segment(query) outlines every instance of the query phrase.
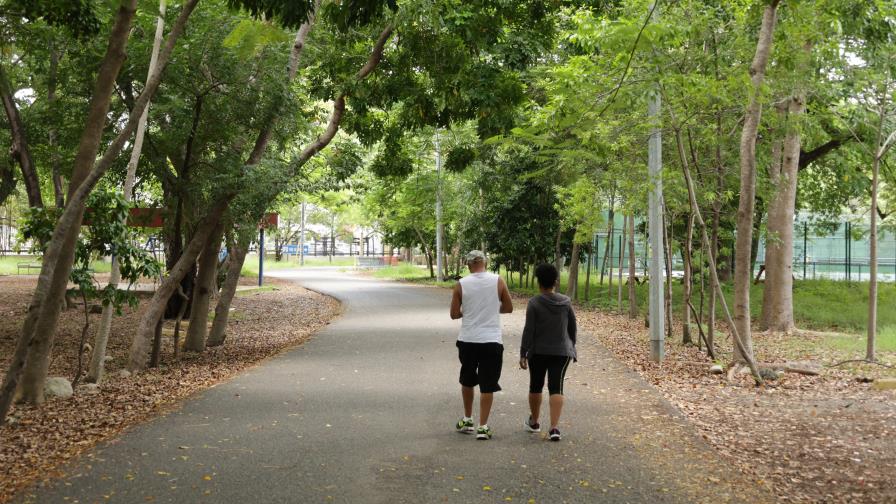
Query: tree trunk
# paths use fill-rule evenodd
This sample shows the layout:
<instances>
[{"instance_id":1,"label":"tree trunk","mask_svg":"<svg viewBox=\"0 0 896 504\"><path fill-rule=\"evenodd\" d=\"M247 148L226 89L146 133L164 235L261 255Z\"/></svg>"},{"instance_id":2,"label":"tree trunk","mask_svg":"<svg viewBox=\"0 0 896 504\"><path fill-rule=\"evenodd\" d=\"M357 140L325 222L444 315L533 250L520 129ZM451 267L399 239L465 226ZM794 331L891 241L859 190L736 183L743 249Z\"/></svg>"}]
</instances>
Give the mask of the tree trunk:
<instances>
[{"instance_id":1,"label":"tree trunk","mask_svg":"<svg viewBox=\"0 0 896 504\"><path fill-rule=\"evenodd\" d=\"M555 241L555 254L554 263L556 268L558 272L562 272L563 266L563 260L561 247L562 227L558 227L557 233Z\"/></svg>"},{"instance_id":2,"label":"tree trunk","mask_svg":"<svg viewBox=\"0 0 896 504\"><path fill-rule=\"evenodd\" d=\"M614 228L613 221L611 218L611 223L609 227L608 239L607 241L609 252L606 257L606 261L608 265L608 301L611 301L613 296L613 263L614 241Z\"/></svg>"},{"instance_id":3,"label":"tree trunk","mask_svg":"<svg viewBox=\"0 0 896 504\"><path fill-rule=\"evenodd\" d=\"M193 238L181 258L157 290L144 317L132 343L128 367L132 370L144 369L153 324L161 316L165 302L172 294L176 284L195 260L206 241L210 232L209 226L215 226L236 194L230 193L223 196L218 200ZM333 109L326 129L317 139L305 148L290 166L292 173L296 173L305 163L329 144L338 131L345 109L346 93L338 95L333 104ZM356 75L356 80L362 80L372 73L381 59L384 48L392 33L394 27L390 24L380 34L366 63Z\"/></svg>"},{"instance_id":4,"label":"tree trunk","mask_svg":"<svg viewBox=\"0 0 896 504\"><path fill-rule=\"evenodd\" d=\"M793 207L787 203L792 194L795 202L796 181L795 172L789 173L785 166L784 141L778 138L772 142L769 166L769 179L774 191L768 209L768 219L766 232L765 275L762 310L760 320L760 329L789 333L793 328L792 305L792 276ZM790 127L789 116L784 121L785 127ZM778 110L782 116L787 112ZM788 131L785 136L789 137L792 133ZM783 312L788 311L788 305L790 316ZM790 108L786 105L782 108Z\"/></svg>"},{"instance_id":5,"label":"tree trunk","mask_svg":"<svg viewBox=\"0 0 896 504\"><path fill-rule=\"evenodd\" d=\"M693 339L691 335L691 327L692 321L690 308L692 301L693 271L691 246L692 247L694 219L693 213L689 212L687 219L687 229L682 251L684 264L683 291L682 336L682 343L688 345L693 344Z\"/></svg>"},{"instance_id":6,"label":"tree trunk","mask_svg":"<svg viewBox=\"0 0 896 504\"><path fill-rule=\"evenodd\" d=\"M713 202L713 218L711 236L709 247L709 253L712 263L718 265L719 240L721 212L721 203L720 199L722 195L724 178L720 147L717 144L716 153L716 184L715 199ZM716 320L716 291L711 288L708 306L707 337L707 345L713 348L714 342L714 336ZM717 125L717 141L719 141L720 135L720 122Z\"/></svg>"},{"instance_id":7,"label":"tree trunk","mask_svg":"<svg viewBox=\"0 0 896 504\"><path fill-rule=\"evenodd\" d=\"M103 306L100 325L94 340L94 346L86 382L100 384L103 376L107 343L111 329L111 321L115 308L111 302ZM136 170L141 153L148 113L148 105L143 111L138 124L130 159L128 164L123 191L125 201L131 202ZM147 81L151 78L156 66L163 35L165 7L165 0L160 0L155 36L148 70ZM113 256L108 286L117 290L120 279L120 267L117 258ZM57 205L59 196L57 193Z\"/></svg>"},{"instance_id":8,"label":"tree trunk","mask_svg":"<svg viewBox=\"0 0 896 504\"><path fill-rule=\"evenodd\" d=\"M186 192L184 188L190 185L192 163L195 141L199 128L204 100L204 95L196 95L194 101L191 126L184 149L183 158L178 175L178 180L181 188L175 192L177 200L171 239L171 246L166 252L166 268L170 270L177 262L183 252L185 214L193 214L185 209L184 196ZM196 272L194 267L183 279L180 285L189 298L185 299L178 296L173 296L167 301L165 318L175 318L181 311L191 309L192 294L194 289ZM184 309L183 304L188 304Z\"/></svg>"},{"instance_id":9,"label":"tree trunk","mask_svg":"<svg viewBox=\"0 0 896 504\"><path fill-rule=\"evenodd\" d=\"M746 111L740 146L740 194L737 219L735 261L734 316L737 332L743 344L735 348L734 359L738 361L752 361L753 351L752 346L750 305L751 265L751 249L753 234L753 215L755 207L756 177L756 143L762 108L762 90L765 72L772 48L773 37L779 0L772 0L770 4L765 8L755 54L750 70L752 88L750 102Z\"/></svg>"},{"instance_id":10,"label":"tree trunk","mask_svg":"<svg viewBox=\"0 0 896 504\"><path fill-rule=\"evenodd\" d=\"M185 351L201 352L205 350L208 331L208 316L211 298L216 291L216 282L218 259L222 234L222 224L220 220L215 229L211 234L199 258L198 274L193 296L190 320L185 341Z\"/></svg>"},{"instance_id":11,"label":"tree trunk","mask_svg":"<svg viewBox=\"0 0 896 504\"><path fill-rule=\"evenodd\" d=\"M58 222L45 252L40 277L27 313L16 349L5 378L0 403L0 423L5 418L27 360L33 362L35 371L27 387L25 399L35 403L43 400L43 381L40 377L42 371L45 378L51 342L40 340L53 337L68 279L73 263L74 245L83 216L85 203L90 193L118 156L125 142L135 130L139 117L161 81L162 72L186 23L198 0L190 0L184 5L161 54L159 67L136 102L124 126L94 166L99 139L117 71L124 57L124 46L137 1L132 1L118 9L109 38L109 46L97 76L96 84L75 164L75 168L83 168L77 163L87 163L94 167L72 192L70 186L69 201ZM45 351L37 350L34 359L26 356L39 346L44 346ZM89 157L80 151L88 149L93 144L93 151ZM95 113L95 109L103 109L102 114ZM72 170L75 175L80 170Z\"/></svg>"},{"instance_id":12,"label":"tree trunk","mask_svg":"<svg viewBox=\"0 0 896 504\"><path fill-rule=\"evenodd\" d=\"M9 125L12 142L9 153L11 157L15 159L20 167L28 199L29 207L44 207L38 176L28 144L25 128L14 99L14 91L4 68L0 63L0 95Z\"/></svg>"},{"instance_id":13,"label":"tree trunk","mask_svg":"<svg viewBox=\"0 0 896 504\"><path fill-rule=\"evenodd\" d=\"M215 309L215 315L208 339L208 346L219 346L224 343L231 304L238 286L241 272L246 256L250 239L247 234L246 238L239 238L230 250L231 254L226 277L222 286L218 302Z\"/></svg>"},{"instance_id":14,"label":"tree trunk","mask_svg":"<svg viewBox=\"0 0 896 504\"><path fill-rule=\"evenodd\" d=\"M747 351L743 341L737 330L737 325L730 312L722 291L717 268L714 258L710 254L709 261L709 268L713 289L717 294L731 330L734 345L745 358L746 363L750 370L756 384L762 384L763 380L751 352ZM701 229L701 234L704 247L709 243L709 239L705 222L702 217L696 198L694 184L687 165L682 165L687 189L690 209Z\"/></svg>"},{"instance_id":15,"label":"tree trunk","mask_svg":"<svg viewBox=\"0 0 896 504\"><path fill-rule=\"evenodd\" d=\"M773 151L770 178L771 185L776 189L768 210L765 266L766 270L761 321L761 329L790 333L794 330L793 300L793 232L797 181L801 148L800 125L805 109L805 94L798 90L786 103L786 132L783 144L783 159L776 157Z\"/></svg>"},{"instance_id":16,"label":"tree trunk","mask_svg":"<svg viewBox=\"0 0 896 504\"><path fill-rule=\"evenodd\" d=\"M590 297L590 283L591 271L593 259L593 242L588 247L586 274L585 297L585 302L589 301Z\"/></svg>"},{"instance_id":17,"label":"tree trunk","mask_svg":"<svg viewBox=\"0 0 896 504\"><path fill-rule=\"evenodd\" d=\"M666 338L672 339L672 258L672 245L671 226L670 222L674 216L668 215L668 209L665 205L665 201L663 201L663 207L664 209L662 217L663 231L663 241L666 278L664 296L665 309L664 313L665 317Z\"/></svg>"},{"instance_id":18,"label":"tree trunk","mask_svg":"<svg viewBox=\"0 0 896 504\"><path fill-rule=\"evenodd\" d=\"M609 256L613 231L614 209L614 196L611 195L608 213L608 217L607 236L605 245L603 258L601 262L600 281L600 285L602 286L604 282L604 278Z\"/></svg>"},{"instance_id":19,"label":"tree trunk","mask_svg":"<svg viewBox=\"0 0 896 504\"><path fill-rule=\"evenodd\" d=\"M689 212L687 218L687 223L686 236L682 246L682 256L684 265L683 286L682 338L682 343L686 345L693 344L693 339L691 335L691 313L690 309L692 293L693 275L693 270L691 258L691 251L693 238L694 212ZM680 125L674 129L677 150L682 167L688 167L689 163L685 150L681 133Z\"/></svg>"},{"instance_id":20,"label":"tree trunk","mask_svg":"<svg viewBox=\"0 0 896 504\"><path fill-rule=\"evenodd\" d=\"M98 71L84 127L73 166L67 198L74 213L71 223L63 227L61 219L57 225L60 233L55 233L45 253L44 263L51 261L56 262L49 275L45 293L39 297L36 289L34 302L38 303L40 316L31 326L28 317L23 327L23 334L30 333L26 338L30 341L22 377L20 396L23 401L32 404L41 404L44 400L44 385L49 365L49 358L56 334L56 328L74 258L76 246L84 211L84 204L72 202L74 192L87 177L94 163L101 139L117 75L126 55L126 47L130 26L136 10L136 0L130 0L119 7L109 39L107 50ZM45 275L42 267L41 277Z\"/></svg>"},{"instance_id":21,"label":"tree trunk","mask_svg":"<svg viewBox=\"0 0 896 504\"><path fill-rule=\"evenodd\" d=\"M231 193L220 198L210 210L198 227L196 232L176 264L158 286L154 295L148 303L148 307L141 319L140 324L131 345L128 364L128 369L133 372L141 370L146 367L150 344L155 326L163 314L167 301L175 292L182 278L193 266L200 253L207 245L212 234L217 232L218 225L229 203L235 195Z\"/></svg>"},{"instance_id":22,"label":"tree trunk","mask_svg":"<svg viewBox=\"0 0 896 504\"><path fill-rule=\"evenodd\" d=\"M156 368L159 366L161 358L162 333L163 325L163 320L160 319L157 323L154 331L152 347L149 366L151 368ZM175 337L174 345L176 350L178 344L177 337Z\"/></svg>"},{"instance_id":23,"label":"tree trunk","mask_svg":"<svg viewBox=\"0 0 896 504\"><path fill-rule=\"evenodd\" d=\"M572 256L570 262L567 290L566 295L572 299L577 299L578 276L579 264L579 256L580 244L574 241L572 249Z\"/></svg>"},{"instance_id":24,"label":"tree trunk","mask_svg":"<svg viewBox=\"0 0 896 504\"><path fill-rule=\"evenodd\" d=\"M885 91L880 94L879 101L877 135L872 166L872 185L869 262L869 295L866 352L866 359L873 363L876 359L877 308L878 302L878 247L877 232L879 185L879 174L881 161L893 144L896 133L896 129L882 142L884 130L884 121L888 96L886 91L890 89L888 80L881 88Z\"/></svg>"},{"instance_id":25,"label":"tree trunk","mask_svg":"<svg viewBox=\"0 0 896 504\"><path fill-rule=\"evenodd\" d=\"M877 276L878 266L877 209L879 182L879 170L881 155L875 155L872 167L872 192L871 217L869 243L869 272L870 276L869 283L868 318L867 329L866 359L871 362L875 362L876 356L877 307L878 301L878 281Z\"/></svg>"},{"instance_id":26,"label":"tree trunk","mask_svg":"<svg viewBox=\"0 0 896 504\"><path fill-rule=\"evenodd\" d=\"M618 276L617 287L617 312L622 313L623 296L622 277L623 273L624 250L626 239L627 230L625 224L625 217L623 214L623 224L622 233L620 237L618 251L618 257L617 272Z\"/></svg>"},{"instance_id":27,"label":"tree trunk","mask_svg":"<svg viewBox=\"0 0 896 504\"><path fill-rule=\"evenodd\" d=\"M628 215L628 226L629 230L628 237L629 268L628 277L628 289L629 311L629 318L636 319L638 315L638 309L636 293L636 270L635 247L635 237L634 214Z\"/></svg>"}]
</instances>

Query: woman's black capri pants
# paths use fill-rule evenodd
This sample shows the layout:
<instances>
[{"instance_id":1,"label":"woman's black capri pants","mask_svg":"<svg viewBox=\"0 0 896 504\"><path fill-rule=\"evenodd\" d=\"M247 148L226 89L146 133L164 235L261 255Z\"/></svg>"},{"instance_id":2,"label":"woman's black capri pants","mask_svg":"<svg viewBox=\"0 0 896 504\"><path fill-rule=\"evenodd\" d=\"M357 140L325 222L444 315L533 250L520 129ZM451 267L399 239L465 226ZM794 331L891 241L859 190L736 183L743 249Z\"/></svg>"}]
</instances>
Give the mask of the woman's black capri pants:
<instances>
[{"instance_id":1,"label":"woman's black capri pants","mask_svg":"<svg viewBox=\"0 0 896 504\"><path fill-rule=\"evenodd\" d=\"M542 393L545 381L545 375L547 375L549 395L563 394L563 383L568 366L572 359L572 357L551 355L536 355L528 357L528 365L530 377L530 393Z\"/></svg>"}]
</instances>

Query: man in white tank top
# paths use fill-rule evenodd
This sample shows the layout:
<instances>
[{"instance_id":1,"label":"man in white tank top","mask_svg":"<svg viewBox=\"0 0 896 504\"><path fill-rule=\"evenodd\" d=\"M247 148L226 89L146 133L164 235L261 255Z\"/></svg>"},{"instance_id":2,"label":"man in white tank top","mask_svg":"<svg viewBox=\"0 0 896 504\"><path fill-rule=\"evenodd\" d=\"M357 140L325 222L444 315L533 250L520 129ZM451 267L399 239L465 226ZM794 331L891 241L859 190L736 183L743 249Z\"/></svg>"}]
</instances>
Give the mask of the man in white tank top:
<instances>
[{"instance_id":1,"label":"man in white tank top","mask_svg":"<svg viewBox=\"0 0 896 504\"><path fill-rule=\"evenodd\" d=\"M466 255L466 262L471 274L461 279L454 288L450 310L451 319L463 319L457 343L459 359L461 363L460 380L465 416L455 425L458 431L464 433L476 433L477 439L486 440L492 438L492 431L487 424L493 401L493 394L501 389L499 382L502 367L503 345L499 313L512 313L513 305L507 286L500 276L485 271L485 256L482 251L472 250ZM480 391L480 425L474 429L474 421L472 417L475 389L478 384Z\"/></svg>"}]
</instances>

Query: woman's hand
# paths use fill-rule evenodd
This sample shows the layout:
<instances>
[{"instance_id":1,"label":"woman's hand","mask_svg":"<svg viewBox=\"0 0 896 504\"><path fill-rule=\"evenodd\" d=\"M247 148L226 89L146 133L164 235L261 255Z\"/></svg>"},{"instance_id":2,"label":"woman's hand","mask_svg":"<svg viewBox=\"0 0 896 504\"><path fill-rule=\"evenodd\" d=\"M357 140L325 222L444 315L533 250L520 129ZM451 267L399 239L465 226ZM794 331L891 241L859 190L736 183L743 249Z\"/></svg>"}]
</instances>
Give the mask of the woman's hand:
<instances>
[{"instance_id":1,"label":"woman's hand","mask_svg":"<svg viewBox=\"0 0 896 504\"><path fill-rule=\"evenodd\" d=\"M519 361L519 365L522 370L526 370L528 367L527 357L521 357Z\"/></svg>"}]
</instances>

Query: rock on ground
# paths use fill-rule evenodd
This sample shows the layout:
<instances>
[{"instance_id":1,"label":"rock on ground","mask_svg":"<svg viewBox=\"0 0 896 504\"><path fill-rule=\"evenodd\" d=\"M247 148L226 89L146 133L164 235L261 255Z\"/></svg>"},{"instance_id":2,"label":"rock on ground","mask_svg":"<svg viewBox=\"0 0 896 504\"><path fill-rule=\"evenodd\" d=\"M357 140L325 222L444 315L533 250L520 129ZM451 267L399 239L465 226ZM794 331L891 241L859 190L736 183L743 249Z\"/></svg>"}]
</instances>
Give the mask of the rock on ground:
<instances>
[{"instance_id":1,"label":"rock on ground","mask_svg":"<svg viewBox=\"0 0 896 504\"><path fill-rule=\"evenodd\" d=\"M65 399L70 398L73 394L72 384L64 377L51 377L46 380L45 387L45 394L50 397L57 397Z\"/></svg>"}]
</instances>

